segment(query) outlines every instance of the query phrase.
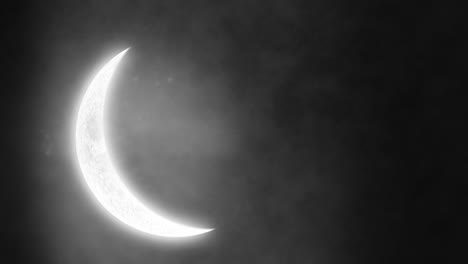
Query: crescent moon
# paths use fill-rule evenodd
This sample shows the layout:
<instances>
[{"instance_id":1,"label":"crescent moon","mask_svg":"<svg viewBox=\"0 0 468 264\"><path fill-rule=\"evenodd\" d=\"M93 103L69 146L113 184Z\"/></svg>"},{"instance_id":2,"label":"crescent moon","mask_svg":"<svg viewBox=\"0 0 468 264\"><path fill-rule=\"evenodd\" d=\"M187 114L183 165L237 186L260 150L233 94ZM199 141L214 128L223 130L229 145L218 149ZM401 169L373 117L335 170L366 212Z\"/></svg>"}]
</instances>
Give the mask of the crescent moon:
<instances>
[{"instance_id":1,"label":"crescent moon","mask_svg":"<svg viewBox=\"0 0 468 264\"><path fill-rule=\"evenodd\" d=\"M80 106L76 126L76 150L80 168L88 186L101 205L112 215L130 227L149 234L165 237L187 237L202 234L214 229L199 228L177 223L163 217L156 212L151 210L135 197L123 182L115 167L111 161L105 140L104 129L103 112L106 94L113 74L119 63L128 50L128 48L115 56L98 72L87 89Z\"/></svg>"}]
</instances>

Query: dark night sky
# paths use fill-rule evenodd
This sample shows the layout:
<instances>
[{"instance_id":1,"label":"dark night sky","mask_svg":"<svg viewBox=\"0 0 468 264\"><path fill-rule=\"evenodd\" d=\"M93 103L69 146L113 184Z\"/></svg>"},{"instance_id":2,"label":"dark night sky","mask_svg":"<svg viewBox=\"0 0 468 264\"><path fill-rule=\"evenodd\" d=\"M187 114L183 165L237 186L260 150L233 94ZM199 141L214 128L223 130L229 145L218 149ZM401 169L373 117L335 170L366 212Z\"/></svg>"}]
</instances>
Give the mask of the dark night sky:
<instances>
[{"instance_id":1,"label":"dark night sky","mask_svg":"<svg viewBox=\"0 0 468 264\"><path fill-rule=\"evenodd\" d=\"M205 263L421 263L431 260L447 263L464 257L466 229L466 139L462 130L466 100L459 95L464 77L464 14L459 7L447 3L414 5L399 1L120 1L43 1L6 8L1 17L5 23L2 71L7 73L4 83L2 109L5 124L3 150L11 159L6 165L2 234L9 263ZM72 129L79 99L93 73L112 55L129 46L133 47L122 63L107 106L113 151L129 185L151 204L178 219L189 219L200 226L215 227L215 231L189 243L166 243L139 236L112 221L98 207L81 180L74 155Z\"/></svg>"}]
</instances>

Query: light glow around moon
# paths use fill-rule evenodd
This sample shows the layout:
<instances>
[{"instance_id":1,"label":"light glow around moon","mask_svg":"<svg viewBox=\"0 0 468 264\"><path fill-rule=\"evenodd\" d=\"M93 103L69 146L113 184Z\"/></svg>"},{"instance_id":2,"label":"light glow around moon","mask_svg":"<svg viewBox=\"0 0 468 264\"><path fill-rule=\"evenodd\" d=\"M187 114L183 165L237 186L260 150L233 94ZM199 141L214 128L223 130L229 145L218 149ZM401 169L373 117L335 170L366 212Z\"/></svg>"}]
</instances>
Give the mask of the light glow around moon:
<instances>
[{"instance_id":1,"label":"light glow around moon","mask_svg":"<svg viewBox=\"0 0 468 264\"><path fill-rule=\"evenodd\" d=\"M87 184L99 203L112 215L124 223L136 229L149 234L165 237L187 237L202 234L214 230L188 226L168 220L146 206L134 196L123 182L111 160L106 146L104 130L104 108L106 95L112 76L120 61L128 50L128 48L115 56L99 71L89 86L81 102L76 125L76 149L80 168Z\"/></svg>"}]
</instances>

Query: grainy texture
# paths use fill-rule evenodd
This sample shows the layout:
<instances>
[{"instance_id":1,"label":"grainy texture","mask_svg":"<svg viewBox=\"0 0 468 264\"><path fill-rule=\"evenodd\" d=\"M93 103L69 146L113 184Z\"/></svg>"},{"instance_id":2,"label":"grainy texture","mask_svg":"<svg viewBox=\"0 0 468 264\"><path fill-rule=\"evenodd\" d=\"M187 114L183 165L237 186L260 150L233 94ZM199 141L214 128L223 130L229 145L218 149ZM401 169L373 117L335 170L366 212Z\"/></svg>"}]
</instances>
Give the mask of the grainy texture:
<instances>
[{"instance_id":1,"label":"grainy texture","mask_svg":"<svg viewBox=\"0 0 468 264\"><path fill-rule=\"evenodd\" d=\"M406 1L141 1L84 1L36 1L24 7L11 7L3 18L10 29L4 32L6 62L1 65L12 72L4 88L5 125L18 127L18 131L5 128L6 153L14 159L4 195L7 200L5 232L8 242L7 253L17 257L17 263L205 263L418 263L431 261L463 263L467 222L466 169L465 97L460 95L465 88L464 10L449 1L417 5ZM129 185L144 199L178 220L189 219L195 225L217 227L207 238L193 243L160 243L134 236L115 225L96 206L81 179L73 149L74 114L85 87L103 59L129 46L133 47L124 65L120 68L107 105L112 151Z\"/></svg>"}]
</instances>

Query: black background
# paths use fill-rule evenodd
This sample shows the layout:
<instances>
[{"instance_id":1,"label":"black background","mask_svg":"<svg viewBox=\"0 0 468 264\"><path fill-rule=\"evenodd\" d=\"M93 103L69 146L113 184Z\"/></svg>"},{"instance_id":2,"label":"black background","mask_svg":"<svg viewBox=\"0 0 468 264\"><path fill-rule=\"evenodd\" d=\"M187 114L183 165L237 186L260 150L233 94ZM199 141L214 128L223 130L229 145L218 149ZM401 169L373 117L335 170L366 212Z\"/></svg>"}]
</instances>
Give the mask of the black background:
<instances>
[{"instance_id":1,"label":"black background","mask_svg":"<svg viewBox=\"0 0 468 264\"><path fill-rule=\"evenodd\" d=\"M461 96L465 70L464 14L461 8L448 2L417 5L395 1L279 1L40 1L3 8L2 72L6 74L2 87L3 136L2 151L8 158L4 160L2 226L2 257L9 263L409 263L435 260L444 263L465 258L466 216L466 139L463 132L465 97ZM149 174L133 183L148 197L199 221L200 225L213 226L218 229L190 246L167 245L119 231L120 225L107 225L107 219L92 212L97 210L77 180L78 174L69 155L69 124L75 105L93 68L111 55L128 46L132 47L124 71L129 80L137 76L142 88L132 96L132 82L119 79L126 87L115 100L116 115L114 123L128 140L115 142L122 155L122 163L131 170L146 167L134 176ZM166 79L164 91L189 102L198 119L227 119L235 139L226 153L214 146L199 158L191 152L170 154L180 158L171 165L181 168L180 175L155 183L159 171L145 164L161 158L154 150L141 150L146 138L124 129L130 126L152 131L148 120L135 121L139 113L150 109L157 92L152 84L157 78ZM188 92L188 83L203 92Z\"/></svg>"}]
</instances>

